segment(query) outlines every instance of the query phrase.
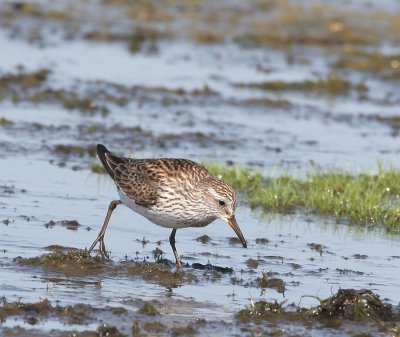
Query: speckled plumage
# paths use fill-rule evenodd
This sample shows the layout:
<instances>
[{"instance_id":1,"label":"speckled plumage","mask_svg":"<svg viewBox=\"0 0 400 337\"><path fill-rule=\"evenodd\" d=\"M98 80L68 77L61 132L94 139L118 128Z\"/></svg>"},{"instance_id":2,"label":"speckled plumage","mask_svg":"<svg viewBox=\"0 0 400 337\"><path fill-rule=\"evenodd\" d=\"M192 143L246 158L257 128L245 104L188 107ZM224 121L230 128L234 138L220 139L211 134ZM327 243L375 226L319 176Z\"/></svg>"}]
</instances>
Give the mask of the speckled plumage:
<instances>
[{"instance_id":1,"label":"speckled plumage","mask_svg":"<svg viewBox=\"0 0 400 337\"><path fill-rule=\"evenodd\" d=\"M235 190L227 183L212 176L204 166L190 160L165 158L161 159L135 159L117 156L109 152L104 146L99 144L97 148L98 156L106 170L116 183L120 199L111 203L102 229L89 251L91 251L97 242L100 242L100 252L106 256L103 237L112 212L118 204L122 203L136 212L142 215L157 225L174 229L169 239L179 266L180 262L175 247L175 233L177 228L194 227L205 227L217 218L225 219L234 230L245 247L246 243L234 217L237 204L237 196Z\"/></svg>"}]
</instances>

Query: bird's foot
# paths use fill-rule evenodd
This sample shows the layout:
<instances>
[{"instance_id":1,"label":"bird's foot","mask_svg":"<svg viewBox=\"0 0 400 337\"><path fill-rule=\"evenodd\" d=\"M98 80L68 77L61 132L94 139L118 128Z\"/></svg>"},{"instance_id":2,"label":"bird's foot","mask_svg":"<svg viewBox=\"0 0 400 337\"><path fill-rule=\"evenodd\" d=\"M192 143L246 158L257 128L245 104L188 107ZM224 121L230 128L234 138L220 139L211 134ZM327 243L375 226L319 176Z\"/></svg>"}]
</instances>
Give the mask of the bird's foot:
<instances>
[{"instance_id":1,"label":"bird's foot","mask_svg":"<svg viewBox=\"0 0 400 337\"><path fill-rule=\"evenodd\" d=\"M109 259L109 256L106 250L104 242L104 236L99 236L93 243L89 249L88 252L88 254L90 254L96 245L98 242L99 244L99 252L103 260L105 259Z\"/></svg>"},{"instance_id":2,"label":"bird's foot","mask_svg":"<svg viewBox=\"0 0 400 337\"><path fill-rule=\"evenodd\" d=\"M109 255L106 250L104 242L104 238L102 237L99 241L99 251L103 260L106 259L110 259Z\"/></svg>"}]
</instances>

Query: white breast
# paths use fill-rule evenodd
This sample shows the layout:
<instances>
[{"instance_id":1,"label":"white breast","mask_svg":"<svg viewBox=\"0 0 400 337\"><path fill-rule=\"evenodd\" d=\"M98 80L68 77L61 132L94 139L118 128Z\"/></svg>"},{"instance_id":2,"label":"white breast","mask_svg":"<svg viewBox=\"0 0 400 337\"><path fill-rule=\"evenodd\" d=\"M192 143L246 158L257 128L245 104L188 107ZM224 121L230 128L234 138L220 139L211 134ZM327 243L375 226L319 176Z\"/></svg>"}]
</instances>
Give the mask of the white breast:
<instances>
[{"instance_id":1,"label":"white breast","mask_svg":"<svg viewBox=\"0 0 400 337\"><path fill-rule=\"evenodd\" d=\"M182 219L177 217L170 213L160 211L159 209L143 207L136 204L133 200L128 197L118 188L119 197L123 204L132 210L148 219L150 221L157 225L168 228L180 228L191 227L190 222L182 223Z\"/></svg>"}]
</instances>

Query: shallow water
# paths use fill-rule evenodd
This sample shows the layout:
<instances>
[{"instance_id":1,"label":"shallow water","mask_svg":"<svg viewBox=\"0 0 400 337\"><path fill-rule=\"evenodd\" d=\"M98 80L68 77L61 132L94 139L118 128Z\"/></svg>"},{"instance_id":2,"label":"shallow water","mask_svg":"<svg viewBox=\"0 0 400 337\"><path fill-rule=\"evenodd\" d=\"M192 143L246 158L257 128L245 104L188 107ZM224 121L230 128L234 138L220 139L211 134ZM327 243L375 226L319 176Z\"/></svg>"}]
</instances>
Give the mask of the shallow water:
<instances>
[{"instance_id":1,"label":"shallow water","mask_svg":"<svg viewBox=\"0 0 400 337\"><path fill-rule=\"evenodd\" d=\"M263 60L263 52L257 49L244 50L236 46L213 47L193 45L185 42L162 45L160 53L155 56L138 54L132 55L120 44L107 45L99 43L91 43L87 49L88 42L73 41L45 48L40 48L18 41L11 40L6 55L0 58L0 67L11 71L18 65L24 65L29 71L52 65L52 86L67 88L76 85L76 80L95 81L105 81L130 86L159 87L171 89L184 88L188 90L200 89L207 85L217 92L218 96L200 103L167 106L151 103L130 103L125 107L114 107L112 114L105 119L101 116L86 117L78 114L66 113L53 105L38 108L33 105L3 103L2 116L17 122L39 122L45 125L69 126L73 129L57 133L35 132L26 139L25 135L29 126L22 127L19 133L12 128L10 134L3 135L3 141L11 143L17 142L29 150L37 150L40 144L51 145L74 141L77 125L92 123L121 124L126 127L140 126L144 131L152 133L156 141L149 141L139 148L134 139L116 140L109 134L99 137L95 134L89 137L90 143L105 142L114 150L120 152L133 150L137 157L179 156L202 160L206 159L231 160L260 167L267 173L273 170L305 173L311 163L326 167L354 170L376 169L378 161L396 165L398 153L397 137L392 137L390 128L360 119L359 115L367 116L378 113L384 116L397 115L396 105L383 107L371 101L359 102L351 98L308 97L300 93L278 94L246 89L237 89L231 85L240 82L259 82L278 79L290 81L313 77L313 72L326 73L326 64L292 66L288 69L282 52L270 51L268 60ZM218 140L218 146L203 145L198 141L187 144L183 138L167 145L167 149L158 147L157 138L162 140L164 135L178 135L195 130L213 136ZM289 100L294 107L245 106L237 103L247 99L277 99ZM261 62L272 65L276 68L271 75L258 72L255 65ZM111 57L116 61L112 68L107 63ZM388 93L380 87L376 92ZM29 62L22 56L30 54ZM4 44L8 39L0 34Z\"/></svg>"},{"instance_id":2,"label":"shallow water","mask_svg":"<svg viewBox=\"0 0 400 337\"><path fill-rule=\"evenodd\" d=\"M350 71L343 75L354 83L364 82L370 87L366 98L354 92L341 96L303 92L257 90L237 87L237 83L261 83L265 81L299 81L327 77L338 50L318 46L295 46L288 48L244 47L230 41L214 44L202 44L180 38L158 41L156 53L131 53L124 42L95 42L80 38L62 38L60 33L46 34L43 43L31 43L3 26L0 32L0 45L7 45L0 55L0 75L19 73L17 67L23 65L25 73L48 67L52 71L42 88L69 90L108 108L109 114L69 109L56 101L35 102L6 96L0 100L0 117L12 121L12 125L0 125L0 293L9 301L21 299L26 303L45 298L62 305L87 303L97 307L110 306L136 310L144 300L156 300L164 319L172 317L174 322L187 321L195 317L215 322L219 330L230 329L230 334L241 334L240 326L222 326L220 321L233 322L235 313L259 299L293 302L309 308L319 303L314 297L326 298L341 288L369 288L396 306L400 300L398 281L400 274L399 236L376 229L338 224L331 218L304 215L301 211L293 215L264 214L241 203L236 217L248 242L247 250L232 242L235 233L220 220L202 229L186 229L177 231L177 248L184 262L216 265L234 269L231 275L185 267L185 271L192 272L198 280L172 289L135 277L106 272L83 275L65 275L44 268L20 266L14 259L18 256L35 257L48 252L51 244L82 249L90 246L101 227L109 202L118 196L110 178L91 173L90 165L98 160L84 152L80 153L56 151L59 145L87 147L103 143L118 153L144 157L182 157L197 160L230 161L253 167L267 175L280 175L283 171L302 176L311 168L343 170L352 173L377 169L377 164L399 167L398 125L379 121L379 117L396 117L398 113L398 83ZM162 248L165 259L174 260L168 241L169 230L154 225L121 205L112 216L105 242L115 264L128 260L153 261L153 249ZM261 289L255 280L265 272L286 282L284 295L271 288ZM35 327L40 331L94 329L98 325L73 326L50 320ZM335 335L335 331L314 329L282 324L287 334ZM128 91L126 104L115 104L97 94L102 87L113 98ZM50 221L77 220L81 225L75 231L59 224L48 228L44 225ZM0 328L29 327L24 320L9 318ZM383 42L382 51L396 52L396 46ZM352 1L351 6L372 10L363 2ZM130 21L118 22L116 30L128 29ZM248 259L258 260L259 266L252 269L246 263ZM195 238L208 234L210 241L203 244ZM100 11L91 18L95 27ZM386 1L386 9L397 5L391 1ZM84 4L96 10L97 3ZM119 15L117 6L110 16ZM150 241L143 246L142 239Z\"/></svg>"},{"instance_id":3,"label":"shallow water","mask_svg":"<svg viewBox=\"0 0 400 337\"><path fill-rule=\"evenodd\" d=\"M20 158L9 158L4 172L8 179L0 181L0 186L13 186L15 192L9 196L3 194L0 219L10 219L9 225L3 224L0 246L5 250L1 255L2 273L2 290L4 297L18 299L22 294L26 301L36 301L41 298L73 304L82 302L100 306L106 299L109 305L117 305L129 298L159 298L164 296L210 304L215 307L210 315L226 319L245 304L261 299L295 302L308 306L316 304L314 299L300 297L304 295L327 297L340 288L370 288L395 305L400 299L398 284L400 261L398 254L399 237L386 235L376 230L361 229L343 224L336 224L331 220L300 215L286 216L261 215L250 211L246 205L240 205L237 219L248 242L247 250L228 242L235 235L225 223L218 221L203 229L185 229L177 231L177 246L184 262L216 265L233 268L233 275L221 275L221 279L215 282L202 280L198 283L185 285L172 290L127 277L108 275L69 277L58 283L53 283L45 280L57 275L52 272L20 267L12 260L17 256L32 257L45 253L48 245L58 245L83 249L91 244L100 229L109 201L117 195L110 178L103 176L99 177L86 171L74 171L50 165L43 161L33 161ZM127 259L147 259L153 262L153 252L159 240L166 257L172 261L173 257L168 241L169 231L152 224L123 206L119 206L112 217L106 237L106 245L111 251L113 261L123 261ZM267 288L264 293L255 284L255 279L261 276L262 271L274 273L286 283L285 295ZM81 225L75 232L59 224L47 229L45 224L52 219L57 221L77 219ZM259 267L252 270L245 265L248 258L259 260ZM310 243L323 244L322 253L311 250ZM195 239L203 235L209 235L210 243L203 244ZM231 277L243 279L242 285L231 285ZM257 244L255 239L267 238L269 243ZM207 310L200 307L200 314L207 316ZM140 241L144 238L150 241L143 247ZM39 174L45 170L46 176Z\"/></svg>"}]
</instances>

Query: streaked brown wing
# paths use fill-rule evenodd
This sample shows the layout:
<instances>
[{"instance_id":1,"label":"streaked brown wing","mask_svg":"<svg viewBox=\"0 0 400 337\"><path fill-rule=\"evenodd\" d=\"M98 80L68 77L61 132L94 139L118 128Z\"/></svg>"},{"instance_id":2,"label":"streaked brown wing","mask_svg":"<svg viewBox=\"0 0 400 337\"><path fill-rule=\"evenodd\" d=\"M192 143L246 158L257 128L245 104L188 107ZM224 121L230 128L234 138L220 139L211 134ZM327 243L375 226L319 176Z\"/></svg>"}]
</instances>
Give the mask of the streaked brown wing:
<instances>
[{"instance_id":1,"label":"streaked brown wing","mask_svg":"<svg viewBox=\"0 0 400 337\"><path fill-rule=\"evenodd\" d=\"M156 180L152 179L142 171L138 165L129 162L125 164L120 164L115 167L114 172L114 179L118 187L131 199L137 204L143 206L150 206L156 204L158 182Z\"/></svg>"}]
</instances>

